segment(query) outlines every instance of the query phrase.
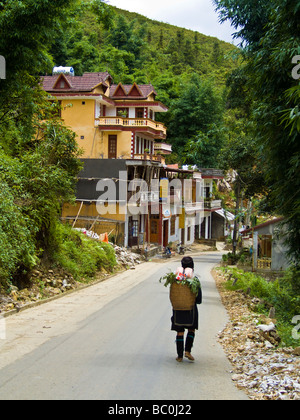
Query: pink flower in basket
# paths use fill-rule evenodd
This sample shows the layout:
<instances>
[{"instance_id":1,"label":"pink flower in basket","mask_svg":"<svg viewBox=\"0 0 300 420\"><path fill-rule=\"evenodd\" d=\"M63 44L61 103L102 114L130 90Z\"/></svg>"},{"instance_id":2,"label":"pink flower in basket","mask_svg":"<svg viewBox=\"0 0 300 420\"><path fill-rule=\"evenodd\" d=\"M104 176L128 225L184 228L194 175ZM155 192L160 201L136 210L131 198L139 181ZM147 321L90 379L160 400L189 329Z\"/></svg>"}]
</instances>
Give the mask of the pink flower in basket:
<instances>
[{"instance_id":1,"label":"pink flower in basket","mask_svg":"<svg viewBox=\"0 0 300 420\"><path fill-rule=\"evenodd\" d=\"M181 267L179 267L176 272L175 274L176 276L176 280L178 281L182 281L186 279L187 278L192 278L194 277L193 270L190 268L186 268L185 270Z\"/></svg>"},{"instance_id":2,"label":"pink flower in basket","mask_svg":"<svg viewBox=\"0 0 300 420\"><path fill-rule=\"evenodd\" d=\"M177 281L182 281L186 279L186 275L182 273L180 274L178 274L176 278Z\"/></svg>"}]
</instances>

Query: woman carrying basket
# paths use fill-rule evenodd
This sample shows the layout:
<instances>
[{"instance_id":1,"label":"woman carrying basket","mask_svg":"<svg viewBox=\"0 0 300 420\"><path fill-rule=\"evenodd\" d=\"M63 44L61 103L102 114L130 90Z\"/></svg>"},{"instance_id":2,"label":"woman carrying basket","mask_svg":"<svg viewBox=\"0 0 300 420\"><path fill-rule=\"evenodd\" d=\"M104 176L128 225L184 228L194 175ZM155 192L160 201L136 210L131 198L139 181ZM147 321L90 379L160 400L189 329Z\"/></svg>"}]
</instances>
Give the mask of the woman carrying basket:
<instances>
[{"instance_id":1,"label":"woman carrying basket","mask_svg":"<svg viewBox=\"0 0 300 420\"><path fill-rule=\"evenodd\" d=\"M202 304L202 295L200 288L197 296L194 305L191 310L173 310L173 315L171 319L172 323L171 331L172 330L177 332L176 343L177 350L178 356L176 359L178 362L182 362L183 358L183 353L185 352L184 356L190 360L190 361L194 361L194 358L191 354L191 350L193 346L195 334L195 330L198 329L198 313L197 304ZM184 257L181 262L181 267L177 268L176 275L179 279L181 276L186 276L188 278L194 278L194 260L190 257ZM184 337L185 329L189 330L188 331L184 347Z\"/></svg>"}]
</instances>

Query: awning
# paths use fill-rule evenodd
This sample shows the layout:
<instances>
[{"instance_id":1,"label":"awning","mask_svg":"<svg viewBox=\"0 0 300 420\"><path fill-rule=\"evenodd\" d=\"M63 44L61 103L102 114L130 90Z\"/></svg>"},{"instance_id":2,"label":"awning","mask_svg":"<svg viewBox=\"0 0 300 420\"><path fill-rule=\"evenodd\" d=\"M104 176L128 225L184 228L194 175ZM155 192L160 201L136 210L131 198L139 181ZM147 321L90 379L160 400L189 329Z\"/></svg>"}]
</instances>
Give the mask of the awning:
<instances>
[{"instance_id":1,"label":"awning","mask_svg":"<svg viewBox=\"0 0 300 420\"><path fill-rule=\"evenodd\" d=\"M235 216L230 212L223 209L219 209L221 210L217 210L214 212L218 214L222 217L230 221L233 221L235 218Z\"/></svg>"}]
</instances>

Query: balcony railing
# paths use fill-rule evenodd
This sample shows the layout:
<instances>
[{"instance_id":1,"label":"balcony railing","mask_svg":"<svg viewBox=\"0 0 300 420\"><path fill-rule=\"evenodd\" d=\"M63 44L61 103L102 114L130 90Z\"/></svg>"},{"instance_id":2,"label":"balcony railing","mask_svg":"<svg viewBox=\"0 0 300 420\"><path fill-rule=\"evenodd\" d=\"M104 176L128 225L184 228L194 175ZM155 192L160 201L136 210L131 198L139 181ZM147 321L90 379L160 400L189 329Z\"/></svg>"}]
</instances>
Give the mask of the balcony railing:
<instances>
[{"instance_id":1,"label":"balcony railing","mask_svg":"<svg viewBox=\"0 0 300 420\"><path fill-rule=\"evenodd\" d=\"M202 177L205 178L205 177L219 179L217 178L222 178L224 177L224 173L222 170L211 168L200 168L201 174L202 172Z\"/></svg>"},{"instance_id":2,"label":"balcony railing","mask_svg":"<svg viewBox=\"0 0 300 420\"><path fill-rule=\"evenodd\" d=\"M164 143L155 143L154 147L156 151L157 151L163 154L171 154L172 152L172 145Z\"/></svg>"},{"instance_id":3,"label":"balcony railing","mask_svg":"<svg viewBox=\"0 0 300 420\"><path fill-rule=\"evenodd\" d=\"M109 126L130 127L134 127L132 128L141 127L147 127L163 133L163 135L166 135L166 127L161 123L148 119L131 118L113 117L101 117L95 120L95 126Z\"/></svg>"},{"instance_id":4,"label":"balcony railing","mask_svg":"<svg viewBox=\"0 0 300 420\"><path fill-rule=\"evenodd\" d=\"M204 204L204 208L207 209L215 209L222 208L222 200L213 200L209 201L205 201Z\"/></svg>"},{"instance_id":5,"label":"balcony railing","mask_svg":"<svg viewBox=\"0 0 300 420\"><path fill-rule=\"evenodd\" d=\"M258 269L262 269L271 270L272 263L272 259L270 258L265 258L261 259L258 259L257 262L257 267Z\"/></svg>"},{"instance_id":6,"label":"balcony railing","mask_svg":"<svg viewBox=\"0 0 300 420\"><path fill-rule=\"evenodd\" d=\"M134 157L135 160L144 160L158 162L163 164L163 165L165 164L165 160L163 156L152 154L145 153L143 154L135 154Z\"/></svg>"}]
</instances>

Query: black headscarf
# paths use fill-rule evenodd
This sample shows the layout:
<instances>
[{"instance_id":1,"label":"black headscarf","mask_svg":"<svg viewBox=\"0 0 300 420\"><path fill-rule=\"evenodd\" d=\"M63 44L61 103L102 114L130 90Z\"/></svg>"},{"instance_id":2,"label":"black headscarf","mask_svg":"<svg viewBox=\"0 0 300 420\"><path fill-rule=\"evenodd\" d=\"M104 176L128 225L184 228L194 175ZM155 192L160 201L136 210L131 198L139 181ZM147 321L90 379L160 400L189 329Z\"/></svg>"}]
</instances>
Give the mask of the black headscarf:
<instances>
[{"instance_id":1,"label":"black headscarf","mask_svg":"<svg viewBox=\"0 0 300 420\"><path fill-rule=\"evenodd\" d=\"M181 260L181 264L184 269L186 268L190 268L194 270L194 262L192 258L190 257L185 257Z\"/></svg>"}]
</instances>

